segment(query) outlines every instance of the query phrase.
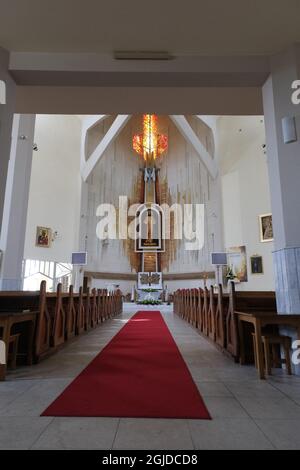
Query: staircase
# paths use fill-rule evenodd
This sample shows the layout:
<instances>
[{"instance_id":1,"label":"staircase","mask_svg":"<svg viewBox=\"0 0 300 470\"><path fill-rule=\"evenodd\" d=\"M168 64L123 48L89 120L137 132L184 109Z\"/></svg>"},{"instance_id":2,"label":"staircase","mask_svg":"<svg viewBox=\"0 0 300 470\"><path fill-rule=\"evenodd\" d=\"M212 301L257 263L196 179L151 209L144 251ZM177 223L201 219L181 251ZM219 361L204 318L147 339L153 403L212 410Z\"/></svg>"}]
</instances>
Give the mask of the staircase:
<instances>
[{"instance_id":1,"label":"staircase","mask_svg":"<svg viewBox=\"0 0 300 470\"><path fill-rule=\"evenodd\" d=\"M157 270L156 265L156 258L157 254L155 253L145 253L143 254L144 258L144 272L154 272Z\"/></svg>"}]
</instances>

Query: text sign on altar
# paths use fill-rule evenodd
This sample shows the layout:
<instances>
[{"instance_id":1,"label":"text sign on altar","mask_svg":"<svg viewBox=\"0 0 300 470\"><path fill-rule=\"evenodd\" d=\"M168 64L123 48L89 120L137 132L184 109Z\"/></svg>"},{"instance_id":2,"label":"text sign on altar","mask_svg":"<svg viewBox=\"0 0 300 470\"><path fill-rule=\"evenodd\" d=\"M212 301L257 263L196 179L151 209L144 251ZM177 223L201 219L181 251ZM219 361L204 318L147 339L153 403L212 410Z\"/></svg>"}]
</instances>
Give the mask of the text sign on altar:
<instances>
[{"instance_id":1,"label":"text sign on altar","mask_svg":"<svg viewBox=\"0 0 300 470\"><path fill-rule=\"evenodd\" d=\"M146 272L139 272L138 275L138 289L145 289L150 287L154 289L162 289L162 273L160 272L150 272L152 273Z\"/></svg>"}]
</instances>

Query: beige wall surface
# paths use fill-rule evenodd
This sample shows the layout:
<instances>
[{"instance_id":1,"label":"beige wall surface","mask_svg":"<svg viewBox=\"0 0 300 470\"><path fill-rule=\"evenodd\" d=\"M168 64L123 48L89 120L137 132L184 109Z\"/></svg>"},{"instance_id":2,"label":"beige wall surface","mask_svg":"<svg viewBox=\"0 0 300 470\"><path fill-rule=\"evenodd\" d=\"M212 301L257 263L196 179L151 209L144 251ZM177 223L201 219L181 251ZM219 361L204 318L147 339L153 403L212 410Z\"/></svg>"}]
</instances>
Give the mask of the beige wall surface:
<instances>
[{"instance_id":1,"label":"beige wall surface","mask_svg":"<svg viewBox=\"0 0 300 470\"><path fill-rule=\"evenodd\" d=\"M246 246L248 275L248 282L238 284L237 288L243 290L274 290L273 263L272 256L273 242L262 243L260 239L259 222L259 215L271 213L271 209L267 163L267 155L263 147L265 143L265 132L263 118L259 116L255 117L221 117L219 121L220 151L222 155L221 163L222 173L222 193L224 220L224 240L226 249L242 245ZM255 254L262 255L264 274L251 274L250 257Z\"/></svg>"},{"instance_id":2,"label":"beige wall surface","mask_svg":"<svg viewBox=\"0 0 300 470\"><path fill-rule=\"evenodd\" d=\"M32 259L62 262L71 262L71 252L78 250L79 214L81 180L79 171L80 161L80 148L81 122L77 116L59 116L37 115L34 141L38 147L38 152L33 152L32 171L30 185L29 201L24 255L24 259ZM37 226L44 226L58 232L58 236L48 249L35 246Z\"/></svg>"}]
</instances>

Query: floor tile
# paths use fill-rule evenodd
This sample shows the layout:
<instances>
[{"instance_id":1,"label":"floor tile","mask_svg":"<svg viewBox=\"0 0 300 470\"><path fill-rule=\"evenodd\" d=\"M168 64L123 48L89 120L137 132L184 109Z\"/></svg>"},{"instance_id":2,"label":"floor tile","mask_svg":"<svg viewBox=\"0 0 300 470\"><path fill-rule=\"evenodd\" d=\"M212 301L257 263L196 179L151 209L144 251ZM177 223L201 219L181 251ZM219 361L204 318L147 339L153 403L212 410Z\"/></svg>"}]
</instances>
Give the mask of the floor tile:
<instances>
[{"instance_id":1,"label":"floor tile","mask_svg":"<svg viewBox=\"0 0 300 470\"><path fill-rule=\"evenodd\" d=\"M248 415L241 405L235 398L227 397L206 397L204 401L212 418L244 418L248 417Z\"/></svg>"},{"instance_id":2,"label":"floor tile","mask_svg":"<svg viewBox=\"0 0 300 470\"><path fill-rule=\"evenodd\" d=\"M224 382L227 388L231 391L234 396L240 397L271 397L284 398L284 395L276 388L270 384L265 381L259 380L255 381L251 381L229 382Z\"/></svg>"},{"instance_id":3,"label":"floor tile","mask_svg":"<svg viewBox=\"0 0 300 470\"><path fill-rule=\"evenodd\" d=\"M223 383L219 382L196 382L196 384L202 397L233 397L233 395L231 392Z\"/></svg>"},{"instance_id":4,"label":"floor tile","mask_svg":"<svg viewBox=\"0 0 300 470\"><path fill-rule=\"evenodd\" d=\"M48 379L46 380L37 381L30 389L23 393L7 406L0 410L0 419L4 416L18 417L33 416L38 417L45 409L66 387L70 382L70 380L55 379L55 380Z\"/></svg>"},{"instance_id":5,"label":"floor tile","mask_svg":"<svg viewBox=\"0 0 300 470\"><path fill-rule=\"evenodd\" d=\"M300 420L292 420L284 419L280 420L272 419L255 419L256 423L277 449L286 450L288 449L293 450L300 450Z\"/></svg>"},{"instance_id":6,"label":"floor tile","mask_svg":"<svg viewBox=\"0 0 300 470\"><path fill-rule=\"evenodd\" d=\"M9 379L5 381L0 381L0 410L7 406L17 398L23 393L30 388L36 383L34 380L16 380L10 381Z\"/></svg>"},{"instance_id":7,"label":"floor tile","mask_svg":"<svg viewBox=\"0 0 300 470\"><path fill-rule=\"evenodd\" d=\"M215 419L209 422L189 420L189 424L195 448L201 450L242 450L265 449L272 449L273 447L269 440L264 435L250 418L240 419L234 419Z\"/></svg>"},{"instance_id":8,"label":"floor tile","mask_svg":"<svg viewBox=\"0 0 300 470\"><path fill-rule=\"evenodd\" d=\"M300 401L300 382L289 381L278 380L278 381L274 382L276 381L271 382L276 388L289 397L298 398Z\"/></svg>"},{"instance_id":9,"label":"floor tile","mask_svg":"<svg viewBox=\"0 0 300 470\"><path fill-rule=\"evenodd\" d=\"M38 438L43 431L52 422L52 418L45 417L41 418L25 417L0 417L0 449L29 449Z\"/></svg>"},{"instance_id":10,"label":"floor tile","mask_svg":"<svg viewBox=\"0 0 300 470\"><path fill-rule=\"evenodd\" d=\"M238 399L241 404L251 417L258 419L264 418L285 419L300 419L300 407L291 400L287 398L263 397L238 397Z\"/></svg>"},{"instance_id":11,"label":"floor tile","mask_svg":"<svg viewBox=\"0 0 300 470\"><path fill-rule=\"evenodd\" d=\"M120 422L113 448L116 449L126 449L135 450L133 449L170 450L174 449L182 450L193 449L193 445L189 430L188 424L186 420L145 419L121 419Z\"/></svg>"},{"instance_id":12,"label":"floor tile","mask_svg":"<svg viewBox=\"0 0 300 470\"><path fill-rule=\"evenodd\" d=\"M33 445L32 449L111 449L117 430L119 420L116 418L54 418L52 422Z\"/></svg>"}]
</instances>

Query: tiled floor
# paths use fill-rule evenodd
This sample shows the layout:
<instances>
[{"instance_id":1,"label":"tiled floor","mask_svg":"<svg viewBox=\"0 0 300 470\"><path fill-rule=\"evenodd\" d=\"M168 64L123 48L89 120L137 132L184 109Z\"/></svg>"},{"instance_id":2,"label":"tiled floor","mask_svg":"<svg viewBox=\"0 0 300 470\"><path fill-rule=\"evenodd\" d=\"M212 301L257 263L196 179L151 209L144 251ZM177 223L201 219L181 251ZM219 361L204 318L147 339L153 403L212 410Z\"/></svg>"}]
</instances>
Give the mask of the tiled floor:
<instances>
[{"instance_id":1,"label":"tiled floor","mask_svg":"<svg viewBox=\"0 0 300 470\"><path fill-rule=\"evenodd\" d=\"M300 377L289 377L280 373L265 381L260 381L254 368L235 364L219 352L182 320L174 316L170 308L165 306L161 310L212 416L212 421L196 420L93 418L40 418L40 414L107 343L119 330L137 309L132 304L125 304L123 315L108 322L78 339L47 360L30 368L26 367L8 375L6 382L0 382L0 449L7 449L229 449L300 449Z\"/></svg>"}]
</instances>

